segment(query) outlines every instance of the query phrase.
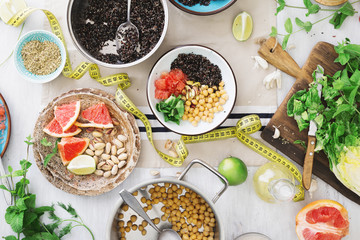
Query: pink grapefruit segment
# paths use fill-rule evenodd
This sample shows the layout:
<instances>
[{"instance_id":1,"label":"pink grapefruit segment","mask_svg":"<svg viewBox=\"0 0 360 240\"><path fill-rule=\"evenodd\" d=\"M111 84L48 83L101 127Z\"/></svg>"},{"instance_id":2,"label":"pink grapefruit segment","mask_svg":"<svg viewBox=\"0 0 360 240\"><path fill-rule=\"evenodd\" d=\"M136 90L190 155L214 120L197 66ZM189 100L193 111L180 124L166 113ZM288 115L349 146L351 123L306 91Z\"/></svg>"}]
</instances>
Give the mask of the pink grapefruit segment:
<instances>
[{"instance_id":1,"label":"pink grapefruit segment","mask_svg":"<svg viewBox=\"0 0 360 240\"><path fill-rule=\"evenodd\" d=\"M64 104L60 106L55 106L54 111L55 118L62 128L64 132L65 131L67 130L74 124L78 117L80 112L80 101L76 101L68 104Z\"/></svg>"},{"instance_id":2,"label":"pink grapefruit segment","mask_svg":"<svg viewBox=\"0 0 360 240\"><path fill-rule=\"evenodd\" d=\"M112 120L108 109L105 104L106 103L99 103L88 108L83 111L82 110L81 117L84 119L88 121L88 123L83 123L77 122L74 124L80 127L86 127L107 128L113 128Z\"/></svg>"},{"instance_id":3,"label":"pink grapefruit segment","mask_svg":"<svg viewBox=\"0 0 360 240\"><path fill-rule=\"evenodd\" d=\"M53 137L59 138L60 137L67 137L74 136L81 132L81 129L74 125L71 126L68 130L64 131L56 119L54 118L43 130L44 132Z\"/></svg>"},{"instance_id":4,"label":"pink grapefruit segment","mask_svg":"<svg viewBox=\"0 0 360 240\"><path fill-rule=\"evenodd\" d=\"M300 240L340 240L348 234L349 230L349 223L347 210L339 203L331 200L318 200L307 205L297 214L296 219L296 232Z\"/></svg>"},{"instance_id":5,"label":"pink grapefruit segment","mask_svg":"<svg viewBox=\"0 0 360 240\"><path fill-rule=\"evenodd\" d=\"M66 137L61 139L61 140L58 144L58 150L63 163L66 167L70 162L71 160L80 155L87 149L90 140L87 138L67 137Z\"/></svg>"}]
</instances>

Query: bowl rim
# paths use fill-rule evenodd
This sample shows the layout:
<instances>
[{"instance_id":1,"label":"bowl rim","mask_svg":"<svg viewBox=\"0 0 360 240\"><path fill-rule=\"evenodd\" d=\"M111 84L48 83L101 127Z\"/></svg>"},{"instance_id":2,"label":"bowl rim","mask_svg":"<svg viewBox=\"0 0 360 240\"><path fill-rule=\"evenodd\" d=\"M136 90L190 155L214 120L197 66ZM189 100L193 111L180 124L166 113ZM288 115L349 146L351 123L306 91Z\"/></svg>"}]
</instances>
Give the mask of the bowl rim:
<instances>
[{"instance_id":1,"label":"bowl rim","mask_svg":"<svg viewBox=\"0 0 360 240\"><path fill-rule=\"evenodd\" d=\"M271 238L264 234L259 232L246 232L248 233L244 233L236 237L235 240L237 240L241 237L252 235L256 234L256 235L264 237L268 239L269 240L271 240Z\"/></svg>"},{"instance_id":2,"label":"bowl rim","mask_svg":"<svg viewBox=\"0 0 360 240\"><path fill-rule=\"evenodd\" d=\"M203 46L205 45L195 44L187 44L183 45L180 45L173 48L164 53L154 64L149 73L146 87L146 91L147 101L150 109L153 114L161 125L162 125L171 132L173 132L180 135L195 136L205 134L210 132L214 130L223 124L234 109L237 97L237 82L236 77L232 68L228 61L218 52L209 47ZM232 105L225 118L221 121L217 125L210 129L202 132L200 133L190 134L192 133L186 134L182 133L174 130L165 125L162 121L160 121L150 103L149 88L150 77L152 73L154 68L157 64L164 56L173 51L181 48L185 48L187 47L197 47L204 48L208 50L212 51L222 58L228 66L232 74L234 79L235 91L234 101Z\"/></svg>"},{"instance_id":3,"label":"bowl rim","mask_svg":"<svg viewBox=\"0 0 360 240\"><path fill-rule=\"evenodd\" d=\"M190 10L190 9L183 6L174 0L169 0L171 3L179 9L183 11L194 15L203 16L207 16L216 14L221 12L225 10L234 4L237 0L232 0L227 4L220 8L212 11L206 12L201 12Z\"/></svg>"},{"instance_id":4,"label":"bowl rim","mask_svg":"<svg viewBox=\"0 0 360 240\"><path fill-rule=\"evenodd\" d=\"M55 79L60 75L64 68L66 63L67 55L67 50L65 47L64 43L53 33L52 32L40 29L41 30L33 30L28 32L21 37L17 42L14 51L14 61L15 67L19 75L26 80L33 83L39 83L37 84L45 83L49 82ZM54 42L59 48L61 55L61 62L59 67L53 72L47 75L38 75L34 74L34 75L39 76L50 76L51 74L55 74L52 77L41 80L36 80L23 74L19 71L19 67L22 66L26 67L18 61L16 57L21 50L20 48L20 44L28 37L37 34L43 34L52 36L55 40L55 42ZM31 72L26 69L26 71Z\"/></svg>"},{"instance_id":5,"label":"bowl rim","mask_svg":"<svg viewBox=\"0 0 360 240\"><path fill-rule=\"evenodd\" d=\"M223 219L221 216L218 211L220 211L216 207L216 203L214 203L204 190L202 190L191 182L184 180L179 180L178 178L170 176L155 178L151 178L146 180L140 181L142 182L136 184L132 184L129 188L124 188L131 193L135 192L143 187L148 186L152 184L169 182L170 183L184 186L189 188L194 191L202 197L209 205L212 209L215 215L217 221L218 227L220 234L220 240L225 240L224 225ZM123 199L118 195L118 199L114 202L112 210L109 215L107 221L106 240L111 240L112 224L118 210L123 203Z\"/></svg>"},{"instance_id":6,"label":"bowl rim","mask_svg":"<svg viewBox=\"0 0 360 240\"><path fill-rule=\"evenodd\" d=\"M71 12L73 4L75 0L70 0L69 2L68 0L67 11L67 15L66 17L68 30L72 40L75 46L80 53L88 60L94 63L108 68L119 69L134 66L146 60L154 54L158 49L161 45L166 35L168 27L168 22L169 18L168 7L166 0L160 0L162 4L164 11L164 25L162 33L159 40L151 51L147 54L141 58L138 59L133 62L122 64L112 64L103 62L95 58L88 53L86 49L83 48L76 38L72 27L71 20Z\"/></svg>"}]
</instances>

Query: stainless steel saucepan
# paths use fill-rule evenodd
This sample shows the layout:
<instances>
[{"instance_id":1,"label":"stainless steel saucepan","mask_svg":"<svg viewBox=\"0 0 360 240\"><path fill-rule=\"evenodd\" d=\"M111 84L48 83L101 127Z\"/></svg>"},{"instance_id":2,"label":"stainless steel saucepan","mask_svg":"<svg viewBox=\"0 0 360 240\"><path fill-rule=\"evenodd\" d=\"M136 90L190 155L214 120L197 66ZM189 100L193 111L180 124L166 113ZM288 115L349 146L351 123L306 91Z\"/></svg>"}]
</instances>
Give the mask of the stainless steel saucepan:
<instances>
[{"instance_id":1,"label":"stainless steel saucepan","mask_svg":"<svg viewBox=\"0 0 360 240\"><path fill-rule=\"evenodd\" d=\"M150 210L146 207L149 202L153 200L150 197L155 185L161 187L175 185L179 188L185 188L181 195L184 195L187 189L196 193L205 201L204 205L208 204L214 214L215 220L215 227L212 229L214 233L213 237L208 239L221 240L225 240L225 236L223 222L216 210L215 203L228 187L228 183L225 177L220 174L217 170L200 160L196 159L189 164L178 178L161 178L149 180L135 186L128 190L131 193L136 197L138 201L143 203L143 207L147 209L147 214L153 219L158 218L157 226L161 229L171 227L171 222L160 220L164 213L162 208L165 205L161 202L155 204L151 204ZM147 225L144 229L142 224L143 219L132 210L124 207L122 198L120 196L115 206L112 213L109 217L106 240L118 240L123 239L120 232L127 228L124 239L131 240L158 240L158 233L149 226ZM206 168L217 176L224 184L224 185L216 195L211 199L203 193L195 186L190 183L184 181L183 179L186 174L194 164L199 164ZM203 232L205 228L201 227L198 232ZM185 210L180 208L180 212Z\"/></svg>"}]
</instances>

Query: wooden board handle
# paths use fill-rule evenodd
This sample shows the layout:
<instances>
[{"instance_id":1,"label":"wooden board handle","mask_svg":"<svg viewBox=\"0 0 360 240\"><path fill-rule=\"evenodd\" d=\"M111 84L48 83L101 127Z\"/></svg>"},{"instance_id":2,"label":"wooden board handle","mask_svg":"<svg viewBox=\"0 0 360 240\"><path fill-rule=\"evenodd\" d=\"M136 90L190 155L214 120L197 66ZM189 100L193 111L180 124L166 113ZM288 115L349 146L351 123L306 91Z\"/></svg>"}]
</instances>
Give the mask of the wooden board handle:
<instances>
[{"instance_id":1,"label":"wooden board handle","mask_svg":"<svg viewBox=\"0 0 360 240\"><path fill-rule=\"evenodd\" d=\"M306 190L309 190L311 184L312 174L313 165L314 153L315 155L314 151L316 143L316 139L315 136L308 136L308 141L307 150L304 161L303 180L303 185Z\"/></svg>"},{"instance_id":2,"label":"wooden board handle","mask_svg":"<svg viewBox=\"0 0 360 240\"><path fill-rule=\"evenodd\" d=\"M279 43L277 43L275 38L271 37L266 41L266 42L262 44L258 52L261 57L277 68L293 77L298 78L301 74L301 69L291 56L285 51L284 51Z\"/></svg>"}]
</instances>

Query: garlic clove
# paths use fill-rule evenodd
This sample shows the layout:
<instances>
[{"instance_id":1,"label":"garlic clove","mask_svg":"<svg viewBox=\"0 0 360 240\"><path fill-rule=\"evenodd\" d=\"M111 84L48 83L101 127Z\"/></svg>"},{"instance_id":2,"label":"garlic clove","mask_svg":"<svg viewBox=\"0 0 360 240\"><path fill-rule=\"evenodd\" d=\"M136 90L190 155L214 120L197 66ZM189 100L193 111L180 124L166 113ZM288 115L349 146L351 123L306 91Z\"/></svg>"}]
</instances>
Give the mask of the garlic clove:
<instances>
[{"instance_id":1,"label":"garlic clove","mask_svg":"<svg viewBox=\"0 0 360 240\"><path fill-rule=\"evenodd\" d=\"M275 139L278 139L280 137L280 133L279 129L275 126L273 125L275 131L274 132L273 136L271 136Z\"/></svg>"}]
</instances>

